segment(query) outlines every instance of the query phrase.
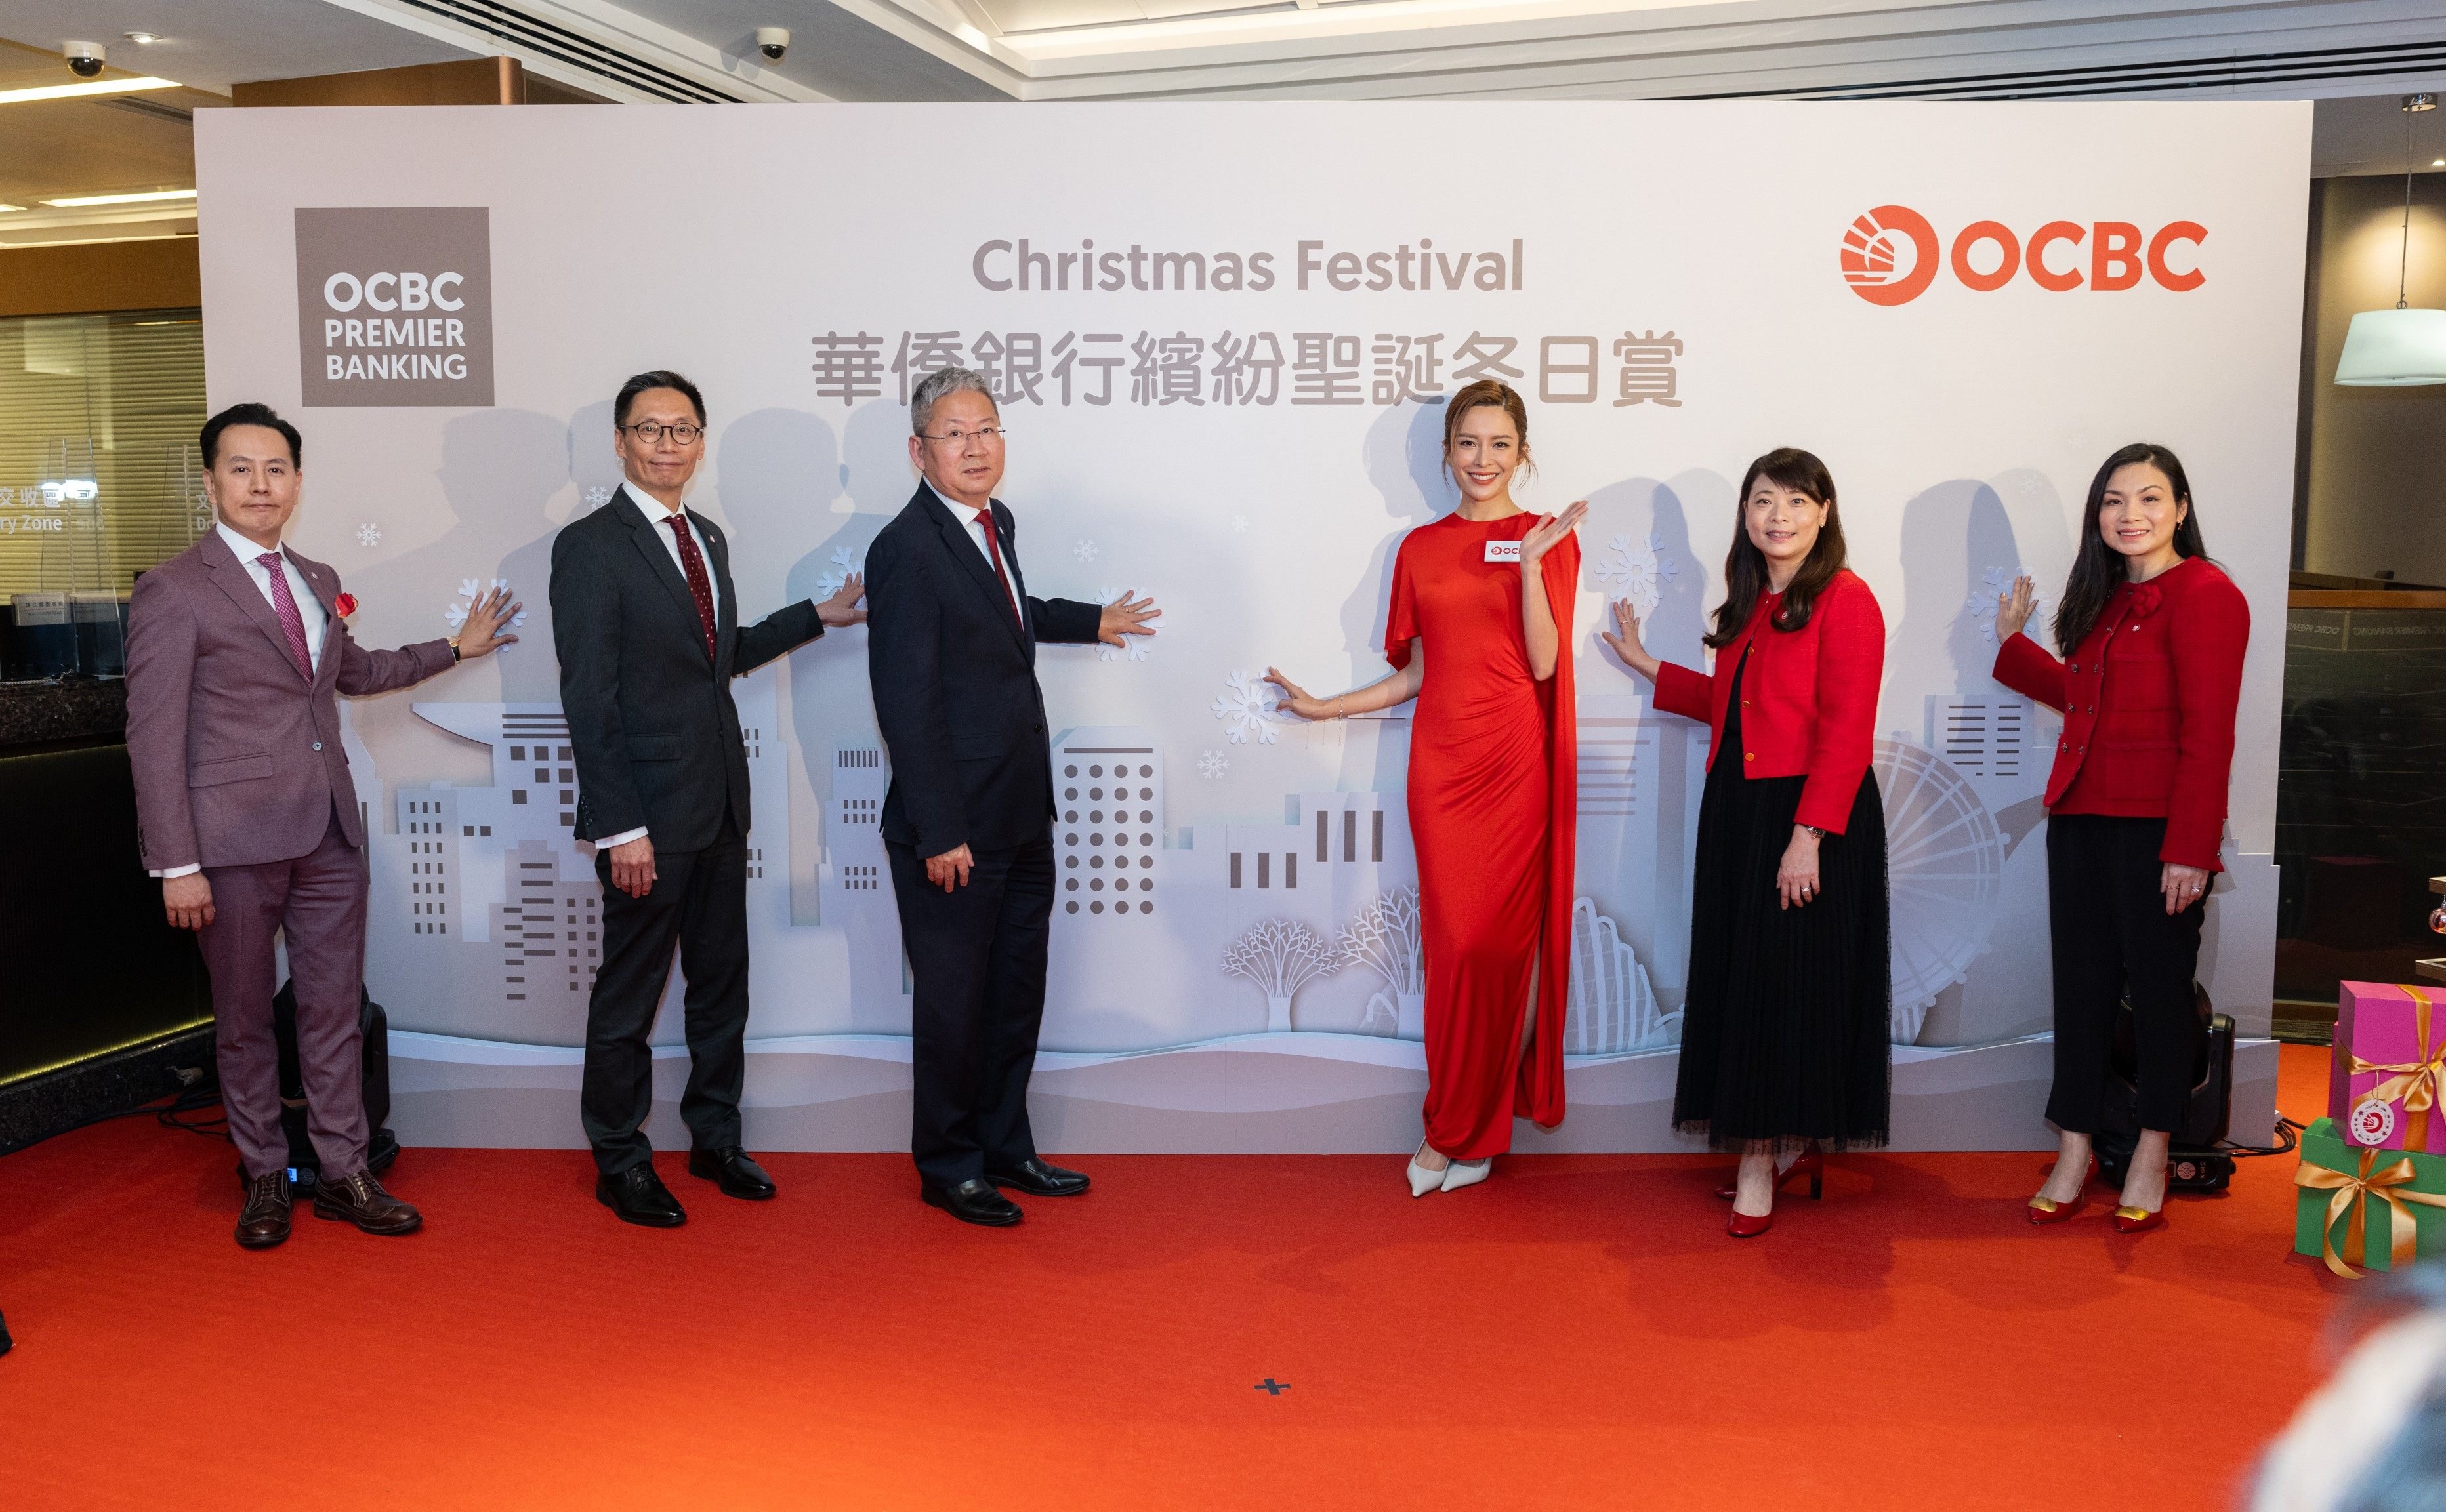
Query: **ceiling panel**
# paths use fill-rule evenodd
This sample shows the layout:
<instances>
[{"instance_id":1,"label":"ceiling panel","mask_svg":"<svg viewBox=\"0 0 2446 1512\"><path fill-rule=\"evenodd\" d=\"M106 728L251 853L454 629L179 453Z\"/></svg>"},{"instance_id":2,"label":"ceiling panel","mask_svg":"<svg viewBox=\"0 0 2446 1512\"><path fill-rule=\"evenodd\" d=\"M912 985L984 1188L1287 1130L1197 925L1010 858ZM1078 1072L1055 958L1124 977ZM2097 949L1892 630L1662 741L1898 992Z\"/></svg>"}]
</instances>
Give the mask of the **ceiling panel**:
<instances>
[{"instance_id":1,"label":"ceiling panel","mask_svg":"<svg viewBox=\"0 0 2446 1512\"><path fill-rule=\"evenodd\" d=\"M235 82L299 77L453 60L478 54L319 0L0 0L0 36L53 52L66 39L103 43L112 65L178 80L224 95ZM151 31L164 40L141 48L122 38L128 30ZM63 61L56 64L59 82L73 82Z\"/></svg>"}]
</instances>

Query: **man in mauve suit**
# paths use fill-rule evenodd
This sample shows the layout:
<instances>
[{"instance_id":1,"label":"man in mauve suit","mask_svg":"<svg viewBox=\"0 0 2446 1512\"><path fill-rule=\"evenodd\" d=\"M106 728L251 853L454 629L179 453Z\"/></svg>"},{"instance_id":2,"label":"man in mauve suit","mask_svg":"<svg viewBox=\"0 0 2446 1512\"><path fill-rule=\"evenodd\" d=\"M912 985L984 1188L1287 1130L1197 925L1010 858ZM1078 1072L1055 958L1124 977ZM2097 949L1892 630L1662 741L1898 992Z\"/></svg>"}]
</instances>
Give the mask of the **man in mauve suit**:
<instances>
[{"instance_id":1,"label":"man in mauve suit","mask_svg":"<svg viewBox=\"0 0 2446 1512\"><path fill-rule=\"evenodd\" d=\"M500 589L475 605L457 638L372 652L353 643L344 620L353 610L333 569L281 547L281 534L299 501L302 474L299 432L267 406L249 402L215 414L199 435L206 492L216 524L187 551L137 579L127 626L128 743L136 788L143 865L161 881L170 924L197 931L214 991L217 1065L229 1129L248 1177L235 1240L244 1248L271 1248L290 1237L291 1203L273 1030L274 934L284 936L297 1001L296 1033L310 1133L322 1172L312 1195L314 1213L386 1236L417 1231L422 1215L386 1192L367 1168L360 1023L367 898L363 823L342 743L335 694L367 695L407 686L517 639L499 632L518 609Z\"/></svg>"},{"instance_id":2,"label":"man in mauve suit","mask_svg":"<svg viewBox=\"0 0 2446 1512\"><path fill-rule=\"evenodd\" d=\"M684 495L706 453L706 417L700 390L678 372L654 370L630 377L614 399L614 446L626 481L605 506L567 525L553 542L550 591L562 692L578 777L575 837L594 843L603 893L603 953L590 1001L579 1114L597 1165L596 1198L625 1223L668 1227L686 1222L685 1210L655 1173L644 1125L652 1108L650 1029L677 947L686 981L685 1023L691 1066L679 1110L692 1138L687 1170L731 1197L758 1202L775 1196L772 1179L743 1149L744 1030L749 1009L745 887L750 812L746 747L729 682L836 626L864 621L858 575L821 604L801 599L751 625L741 625L725 536L712 520L685 507Z\"/></svg>"},{"instance_id":3,"label":"man in mauve suit","mask_svg":"<svg viewBox=\"0 0 2446 1512\"><path fill-rule=\"evenodd\" d=\"M928 376L913 392L910 457L924 478L913 498L869 548L871 691L894 772L880 817L913 981L913 1147L924 1201L967 1223L1001 1227L1020 1222L1023 1210L997 1187L1054 1198L1085 1192L1088 1177L1043 1162L1035 1148L1025 1101L1044 1006L1050 918L1057 883L1051 826L1054 794L1046 712L1033 668L1039 641L1122 644L1124 634L1152 634L1153 601L1123 596L1111 606L1027 596L1017 556L1014 516L993 495L1005 470L1004 439L994 399L980 374L951 367Z\"/></svg>"}]
</instances>

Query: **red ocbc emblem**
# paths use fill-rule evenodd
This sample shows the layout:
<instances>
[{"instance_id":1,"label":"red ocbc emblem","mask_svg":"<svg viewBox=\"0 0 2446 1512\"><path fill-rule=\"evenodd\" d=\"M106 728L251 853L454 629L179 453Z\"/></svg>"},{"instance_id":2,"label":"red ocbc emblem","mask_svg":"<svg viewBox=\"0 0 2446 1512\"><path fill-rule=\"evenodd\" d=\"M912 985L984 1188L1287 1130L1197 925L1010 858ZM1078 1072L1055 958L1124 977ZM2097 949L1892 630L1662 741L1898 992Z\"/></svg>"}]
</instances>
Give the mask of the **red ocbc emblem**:
<instances>
[{"instance_id":1,"label":"red ocbc emblem","mask_svg":"<svg viewBox=\"0 0 2446 1512\"><path fill-rule=\"evenodd\" d=\"M1890 307L1910 302L1928 289L1940 264L1938 237L1929 222L1914 210L1899 205L1882 205L1858 217L1844 235L1841 251L1842 275L1857 295L1875 305ZM1908 239L1910 254L1909 264L1898 266L1896 233Z\"/></svg>"},{"instance_id":2,"label":"red ocbc emblem","mask_svg":"<svg viewBox=\"0 0 2446 1512\"><path fill-rule=\"evenodd\" d=\"M2207 281L2193 255L2209 233L2200 223L2175 219L2147 236L2137 223L2051 220L2023 238L2002 221L1977 220L1956 233L1947 252L1928 218L1909 207L1884 204L1854 219L1841 240L1840 264L1845 283L1865 301L1886 308L1909 303L1929 289L1941 269L1949 268L1959 285L1975 292L1995 292L2021 276L2049 292L2064 292L2085 286L2096 292L2133 289L2146 280L2173 292L2189 292ZM2175 268L2176 257L2194 266Z\"/></svg>"}]
</instances>

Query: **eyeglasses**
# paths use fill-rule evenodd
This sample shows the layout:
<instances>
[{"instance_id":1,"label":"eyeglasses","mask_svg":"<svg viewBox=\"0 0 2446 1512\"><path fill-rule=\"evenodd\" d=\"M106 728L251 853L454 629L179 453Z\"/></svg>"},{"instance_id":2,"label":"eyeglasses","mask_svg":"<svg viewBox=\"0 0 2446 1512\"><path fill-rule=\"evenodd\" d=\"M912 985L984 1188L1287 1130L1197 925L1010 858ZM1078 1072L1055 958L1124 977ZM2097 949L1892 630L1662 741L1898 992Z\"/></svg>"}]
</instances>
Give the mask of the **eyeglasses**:
<instances>
[{"instance_id":1,"label":"eyeglasses","mask_svg":"<svg viewBox=\"0 0 2446 1512\"><path fill-rule=\"evenodd\" d=\"M693 443L706 433L703 427L688 423L664 424L653 422L642 422L618 428L628 430L639 442L649 446L657 444L667 434L676 445L686 446Z\"/></svg>"},{"instance_id":2,"label":"eyeglasses","mask_svg":"<svg viewBox=\"0 0 2446 1512\"><path fill-rule=\"evenodd\" d=\"M937 435L920 434L923 439L956 450L964 449L970 439L974 438L988 446L1000 444L1007 434L1003 428L988 426L972 431L954 429Z\"/></svg>"}]
</instances>

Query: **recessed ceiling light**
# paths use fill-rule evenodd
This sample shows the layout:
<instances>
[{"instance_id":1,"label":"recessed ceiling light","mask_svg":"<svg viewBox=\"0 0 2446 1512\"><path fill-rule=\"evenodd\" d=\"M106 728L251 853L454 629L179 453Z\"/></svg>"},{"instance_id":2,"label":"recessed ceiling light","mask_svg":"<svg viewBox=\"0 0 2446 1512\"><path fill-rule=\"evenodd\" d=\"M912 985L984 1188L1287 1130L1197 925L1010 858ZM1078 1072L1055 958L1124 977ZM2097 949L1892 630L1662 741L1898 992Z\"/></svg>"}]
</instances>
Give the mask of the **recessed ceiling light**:
<instances>
[{"instance_id":1,"label":"recessed ceiling light","mask_svg":"<svg viewBox=\"0 0 2446 1512\"><path fill-rule=\"evenodd\" d=\"M0 104L77 98L148 90L183 87L176 82L157 77L141 77L24 88L0 91Z\"/></svg>"},{"instance_id":2,"label":"recessed ceiling light","mask_svg":"<svg viewBox=\"0 0 2446 1512\"><path fill-rule=\"evenodd\" d=\"M19 205L5 203L0 203L0 213L24 211L25 207Z\"/></svg>"},{"instance_id":3,"label":"recessed ceiling light","mask_svg":"<svg viewBox=\"0 0 2446 1512\"><path fill-rule=\"evenodd\" d=\"M161 40L157 34L148 31L133 30L122 33L124 39L140 46L147 46Z\"/></svg>"},{"instance_id":4,"label":"recessed ceiling light","mask_svg":"<svg viewBox=\"0 0 2446 1512\"><path fill-rule=\"evenodd\" d=\"M197 190L182 189L127 193L44 199L40 203L56 208L74 208L196 198Z\"/></svg>"}]
</instances>

